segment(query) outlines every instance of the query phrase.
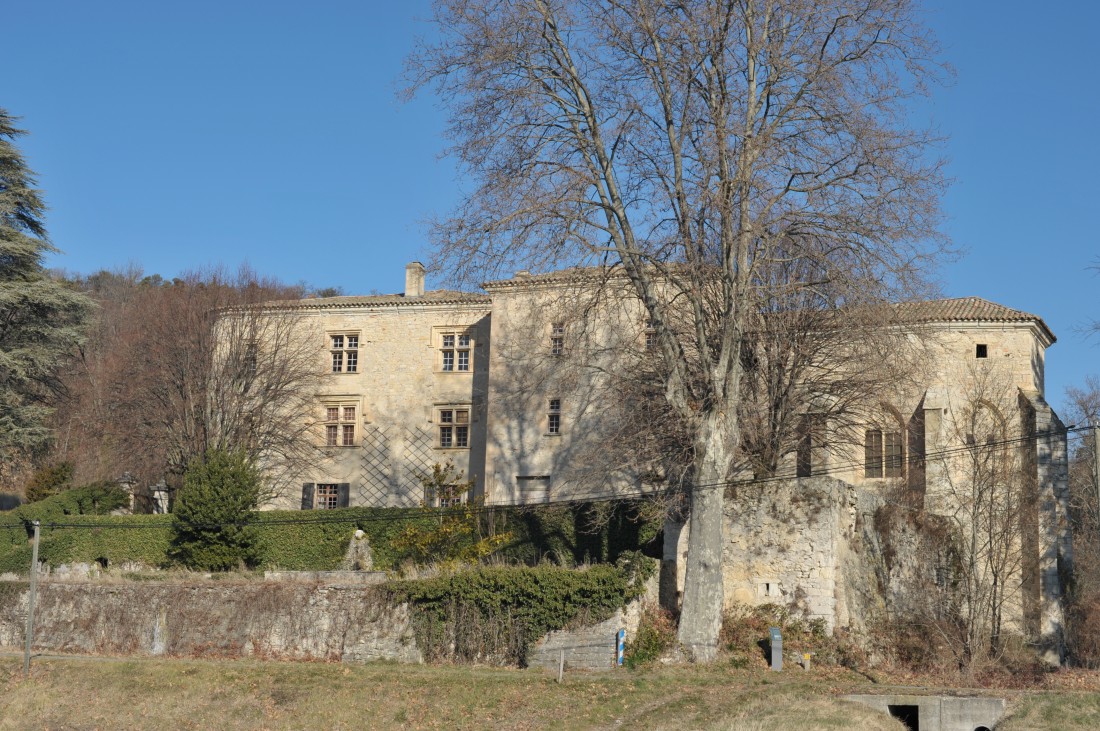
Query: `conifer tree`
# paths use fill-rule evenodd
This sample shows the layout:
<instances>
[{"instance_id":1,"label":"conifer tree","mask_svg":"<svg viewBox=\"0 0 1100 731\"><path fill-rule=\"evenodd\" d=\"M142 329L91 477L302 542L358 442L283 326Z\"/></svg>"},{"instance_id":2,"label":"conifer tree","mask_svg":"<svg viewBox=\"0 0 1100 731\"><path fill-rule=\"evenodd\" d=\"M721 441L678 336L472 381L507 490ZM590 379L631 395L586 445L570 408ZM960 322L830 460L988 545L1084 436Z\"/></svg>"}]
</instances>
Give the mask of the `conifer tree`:
<instances>
[{"instance_id":1,"label":"conifer tree","mask_svg":"<svg viewBox=\"0 0 1100 731\"><path fill-rule=\"evenodd\" d=\"M80 341L82 328L91 308L87 298L48 274L43 265L44 255L55 250L49 242L43 221L45 207L32 172L27 166L13 141L24 133L14 125L15 119L0 108L0 472L19 456L31 455L45 447L51 437L47 422L51 397L58 389L57 372L64 359Z\"/></svg>"}]
</instances>

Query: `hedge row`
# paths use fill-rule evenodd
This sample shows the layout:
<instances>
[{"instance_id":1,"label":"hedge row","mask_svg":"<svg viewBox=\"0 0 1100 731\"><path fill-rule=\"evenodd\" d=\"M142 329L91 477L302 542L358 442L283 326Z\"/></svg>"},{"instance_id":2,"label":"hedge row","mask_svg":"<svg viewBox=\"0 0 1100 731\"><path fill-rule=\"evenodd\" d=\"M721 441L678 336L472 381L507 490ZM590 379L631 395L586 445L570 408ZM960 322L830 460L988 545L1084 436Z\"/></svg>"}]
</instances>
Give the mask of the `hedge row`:
<instances>
[{"instance_id":1,"label":"hedge row","mask_svg":"<svg viewBox=\"0 0 1100 731\"><path fill-rule=\"evenodd\" d=\"M40 560L49 564L101 562L111 566L131 561L155 567L166 567L172 520L169 515L97 515L108 501L96 502L74 490L0 515L0 572L25 573L30 563L30 521L41 520ZM626 552L642 550L657 557L660 519L645 502L625 501L615 503L497 509L485 515L485 530L507 531L513 538L500 552L508 561L532 565L545 561L570 566L586 563L613 562ZM363 530L368 536L376 569L385 570L397 567L403 558L392 543L397 534L412 523L427 527L438 518L423 509L373 508L358 507L324 511L265 511L257 513L260 567L290 570L331 570L339 567L355 529Z\"/></svg>"}]
</instances>

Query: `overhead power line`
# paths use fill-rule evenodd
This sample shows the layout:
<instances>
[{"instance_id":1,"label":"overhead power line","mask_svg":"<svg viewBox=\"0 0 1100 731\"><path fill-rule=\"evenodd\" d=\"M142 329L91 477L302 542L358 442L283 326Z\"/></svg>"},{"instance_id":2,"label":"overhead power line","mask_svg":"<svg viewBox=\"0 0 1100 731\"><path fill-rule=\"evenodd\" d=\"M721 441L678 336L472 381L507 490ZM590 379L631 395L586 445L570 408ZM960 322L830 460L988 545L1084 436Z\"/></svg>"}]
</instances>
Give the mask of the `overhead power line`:
<instances>
[{"instance_id":1,"label":"overhead power line","mask_svg":"<svg viewBox=\"0 0 1100 731\"><path fill-rule=\"evenodd\" d=\"M305 511L302 518L261 518L244 523L197 525L192 526L201 529L216 530L224 527L298 525L395 523L468 514L481 516L503 511L525 512L548 506L567 507L583 504L638 501L684 494L694 490L740 487L790 481L798 478L797 473L786 472L770 476L735 479L686 486L610 494L605 491L594 491L587 493L570 492L568 498L550 502L516 505L496 505L462 506L443 508L408 508L405 513L388 515L349 515L339 514L317 515L317 511ZM1042 433L949 448L925 454L921 460L926 463L1030 442L1043 435ZM164 529L164 524L128 522L42 522L42 528L103 529ZM828 469L814 470L812 478L846 473L864 466L864 460L853 460L830 465ZM1087 426L1072 426L1065 429L1064 433L1079 438L1091 428ZM389 510L402 510L399 508L385 508Z\"/></svg>"}]
</instances>

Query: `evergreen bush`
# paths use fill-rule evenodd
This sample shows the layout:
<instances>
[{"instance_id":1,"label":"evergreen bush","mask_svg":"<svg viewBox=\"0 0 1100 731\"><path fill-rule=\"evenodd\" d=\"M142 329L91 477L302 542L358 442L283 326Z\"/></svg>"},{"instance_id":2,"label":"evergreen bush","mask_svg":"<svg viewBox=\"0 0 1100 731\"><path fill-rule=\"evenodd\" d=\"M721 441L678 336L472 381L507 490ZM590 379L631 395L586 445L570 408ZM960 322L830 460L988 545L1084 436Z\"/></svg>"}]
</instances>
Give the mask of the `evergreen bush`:
<instances>
[{"instance_id":1,"label":"evergreen bush","mask_svg":"<svg viewBox=\"0 0 1100 731\"><path fill-rule=\"evenodd\" d=\"M189 568L198 570L221 571L254 566L258 563L255 511L260 495L261 481L259 473L244 453L214 450L192 465L184 475L184 483L177 497L173 514L173 535L169 553L170 559Z\"/></svg>"}]
</instances>

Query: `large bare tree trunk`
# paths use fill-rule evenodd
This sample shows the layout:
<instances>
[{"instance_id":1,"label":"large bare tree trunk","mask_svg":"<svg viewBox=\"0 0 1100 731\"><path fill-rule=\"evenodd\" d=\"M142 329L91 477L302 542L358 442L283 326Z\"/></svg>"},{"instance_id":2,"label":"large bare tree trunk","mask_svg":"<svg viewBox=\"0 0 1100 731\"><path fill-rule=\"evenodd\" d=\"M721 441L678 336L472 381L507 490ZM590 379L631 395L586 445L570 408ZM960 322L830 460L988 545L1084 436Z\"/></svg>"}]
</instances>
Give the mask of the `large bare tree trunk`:
<instances>
[{"instance_id":1,"label":"large bare tree trunk","mask_svg":"<svg viewBox=\"0 0 1100 731\"><path fill-rule=\"evenodd\" d=\"M720 413L716 418L705 419L697 441L697 467L690 496L689 531L684 594L678 636L681 645L692 661L707 662L713 660L716 654L724 600L724 585L722 573L722 558L724 543L724 495L733 455L732 448L736 441L736 420Z\"/></svg>"}]
</instances>

